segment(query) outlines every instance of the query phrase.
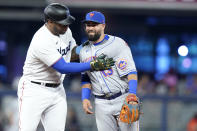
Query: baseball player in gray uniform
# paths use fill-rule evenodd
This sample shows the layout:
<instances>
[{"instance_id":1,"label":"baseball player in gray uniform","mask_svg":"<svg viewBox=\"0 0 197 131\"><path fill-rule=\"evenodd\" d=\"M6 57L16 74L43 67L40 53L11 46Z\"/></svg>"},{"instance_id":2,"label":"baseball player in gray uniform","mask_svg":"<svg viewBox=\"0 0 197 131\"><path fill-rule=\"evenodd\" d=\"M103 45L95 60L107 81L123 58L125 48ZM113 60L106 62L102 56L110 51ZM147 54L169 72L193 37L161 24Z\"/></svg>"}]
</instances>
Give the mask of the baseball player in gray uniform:
<instances>
[{"instance_id":1,"label":"baseball player in gray uniform","mask_svg":"<svg viewBox=\"0 0 197 131\"><path fill-rule=\"evenodd\" d=\"M38 125L40 120L41 120L44 127L46 131L64 131L65 127L67 111L67 107L66 96L63 85L62 83L66 73L75 73L90 70L98 70L108 68L105 62L108 62L109 66L114 64L110 64L111 60L105 59L107 60L97 58L90 62L82 63L69 63L71 58L71 53L75 52L74 50L76 45L75 41L69 28L69 25L75 20L73 16L70 15L69 10L66 6L56 3L52 3L46 7L44 11L45 19L45 23L34 35L30 44L23 69L23 75L19 81L18 90L19 117L19 131L36 131Z\"/></svg>"},{"instance_id":2,"label":"baseball player in gray uniform","mask_svg":"<svg viewBox=\"0 0 197 131\"><path fill-rule=\"evenodd\" d=\"M118 37L109 35L104 33L105 25L105 17L101 12L93 11L87 14L83 22L85 25L85 31L88 37L88 41L84 45L80 52L80 62L86 62L92 60L92 58L99 56L103 54L108 55L106 56L111 57L116 61L115 66L108 70L100 71L87 71L82 73L82 100L84 112L88 114L93 114L92 110L91 112L92 106L90 101L90 97L91 91L95 97L95 112L97 127L99 131L119 131L117 130L126 131L139 131L139 121L133 122L132 124L128 124L120 122L119 117L120 112L124 101L127 96L131 94L136 95L137 85L137 73L134 61L133 60L130 48L124 40ZM134 101L133 104L137 104Z\"/></svg>"}]
</instances>

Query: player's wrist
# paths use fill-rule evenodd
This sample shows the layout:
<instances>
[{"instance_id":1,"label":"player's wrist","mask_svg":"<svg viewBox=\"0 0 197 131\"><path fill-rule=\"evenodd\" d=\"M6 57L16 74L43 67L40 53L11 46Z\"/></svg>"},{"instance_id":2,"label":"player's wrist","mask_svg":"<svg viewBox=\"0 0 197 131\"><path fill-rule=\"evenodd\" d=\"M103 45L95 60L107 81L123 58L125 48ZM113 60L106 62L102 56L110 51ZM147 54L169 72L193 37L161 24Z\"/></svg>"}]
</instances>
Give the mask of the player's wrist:
<instances>
[{"instance_id":1,"label":"player's wrist","mask_svg":"<svg viewBox=\"0 0 197 131\"><path fill-rule=\"evenodd\" d=\"M139 99L136 94L130 93L129 94L126 98L126 99L128 103L132 101L133 102L137 102L137 104Z\"/></svg>"},{"instance_id":2,"label":"player's wrist","mask_svg":"<svg viewBox=\"0 0 197 131\"><path fill-rule=\"evenodd\" d=\"M90 61L90 66L91 70L96 70L95 67L95 61L93 60L94 61Z\"/></svg>"},{"instance_id":3,"label":"player's wrist","mask_svg":"<svg viewBox=\"0 0 197 131\"><path fill-rule=\"evenodd\" d=\"M89 101L91 100L86 98L81 101L83 102Z\"/></svg>"}]
</instances>

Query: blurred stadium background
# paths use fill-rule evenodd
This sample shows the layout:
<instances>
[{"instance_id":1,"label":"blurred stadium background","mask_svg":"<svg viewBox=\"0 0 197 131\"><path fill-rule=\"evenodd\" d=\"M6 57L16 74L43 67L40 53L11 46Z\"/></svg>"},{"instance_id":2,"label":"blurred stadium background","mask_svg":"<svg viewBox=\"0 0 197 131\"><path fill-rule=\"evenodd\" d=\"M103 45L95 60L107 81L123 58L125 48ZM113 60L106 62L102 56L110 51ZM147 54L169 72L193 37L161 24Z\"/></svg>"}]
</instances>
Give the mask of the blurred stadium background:
<instances>
[{"instance_id":1,"label":"blurred stadium background","mask_svg":"<svg viewBox=\"0 0 197 131\"><path fill-rule=\"evenodd\" d=\"M197 130L187 130L187 126L190 126L190 120L197 116L197 0L0 0L0 131L17 131L18 118L16 93L18 80L22 74L22 69L26 55L27 49L34 33L43 23L43 10L46 4L53 2L65 3L70 9L72 15L76 17L76 22L70 26L77 43L80 44L86 40L81 22L87 12L94 10L101 11L105 14L107 26L106 33L118 36L124 39L130 45L139 75L138 88L138 95L142 98L144 115L143 113L140 123L141 131L197 131ZM66 131L97 131L94 116L85 115L83 112L80 97L80 75L76 74L67 76L64 81L68 102L68 114L67 118ZM37 131L42 131L42 125L40 125Z\"/></svg>"}]
</instances>

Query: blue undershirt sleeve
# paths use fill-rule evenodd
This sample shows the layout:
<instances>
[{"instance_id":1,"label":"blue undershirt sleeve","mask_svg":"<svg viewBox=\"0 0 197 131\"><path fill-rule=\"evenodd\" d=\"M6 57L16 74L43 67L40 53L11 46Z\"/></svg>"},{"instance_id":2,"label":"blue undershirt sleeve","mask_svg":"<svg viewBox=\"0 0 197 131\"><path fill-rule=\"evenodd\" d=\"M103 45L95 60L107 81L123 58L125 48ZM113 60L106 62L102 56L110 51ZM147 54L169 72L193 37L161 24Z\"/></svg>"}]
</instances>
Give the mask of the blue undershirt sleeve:
<instances>
[{"instance_id":1,"label":"blue undershirt sleeve","mask_svg":"<svg viewBox=\"0 0 197 131\"><path fill-rule=\"evenodd\" d=\"M82 88L82 99L81 97L82 101L85 99L90 99L91 91L91 89L87 88Z\"/></svg>"},{"instance_id":2,"label":"blue undershirt sleeve","mask_svg":"<svg viewBox=\"0 0 197 131\"><path fill-rule=\"evenodd\" d=\"M82 99L81 97L82 101L85 99L90 99L91 91L91 89L87 88L82 88L81 94L82 92ZM83 86L85 84L90 84L91 82L89 76L88 77L87 73L81 73L81 86Z\"/></svg>"},{"instance_id":3,"label":"blue undershirt sleeve","mask_svg":"<svg viewBox=\"0 0 197 131\"><path fill-rule=\"evenodd\" d=\"M86 71L91 69L90 62L82 63L74 63L76 62L66 63L65 60L62 58L60 59L54 64L52 66L54 69L63 74L70 73L77 73Z\"/></svg>"}]
</instances>

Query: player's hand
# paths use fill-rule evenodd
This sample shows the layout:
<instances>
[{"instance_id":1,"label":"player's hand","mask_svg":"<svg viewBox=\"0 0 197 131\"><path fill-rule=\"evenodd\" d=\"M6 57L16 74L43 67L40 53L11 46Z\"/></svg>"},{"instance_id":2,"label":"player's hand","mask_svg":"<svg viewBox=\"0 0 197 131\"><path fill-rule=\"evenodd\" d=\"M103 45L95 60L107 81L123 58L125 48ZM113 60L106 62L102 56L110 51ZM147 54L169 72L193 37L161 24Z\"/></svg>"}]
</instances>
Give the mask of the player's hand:
<instances>
[{"instance_id":1,"label":"player's hand","mask_svg":"<svg viewBox=\"0 0 197 131\"><path fill-rule=\"evenodd\" d=\"M111 69L111 66L113 66L115 62L113 59L114 58L106 58L106 55L103 54L99 56L95 58L93 58L95 59L91 61L90 64L93 71L98 71Z\"/></svg>"},{"instance_id":2,"label":"player's hand","mask_svg":"<svg viewBox=\"0 0 197 131\"><path fill-rule=\"evenodd\" d=\"M93 112L89 109L92 109L92 106L90 100L86 99L84 99L83 102L83 108L85 113L88 114L93 114Z\"/></svg>"},{"instance_id":3,"label":"player's hand","mask_svg":"<svg viewBox=\"0 0 197 131\"><path fill-rule=\"evenodd\" d=\"M138 104L139 99L138 98L135 94L129 94L126 98L126 102L129 104L134 104L132 105Z\"/></svg>"}]
</instances>

